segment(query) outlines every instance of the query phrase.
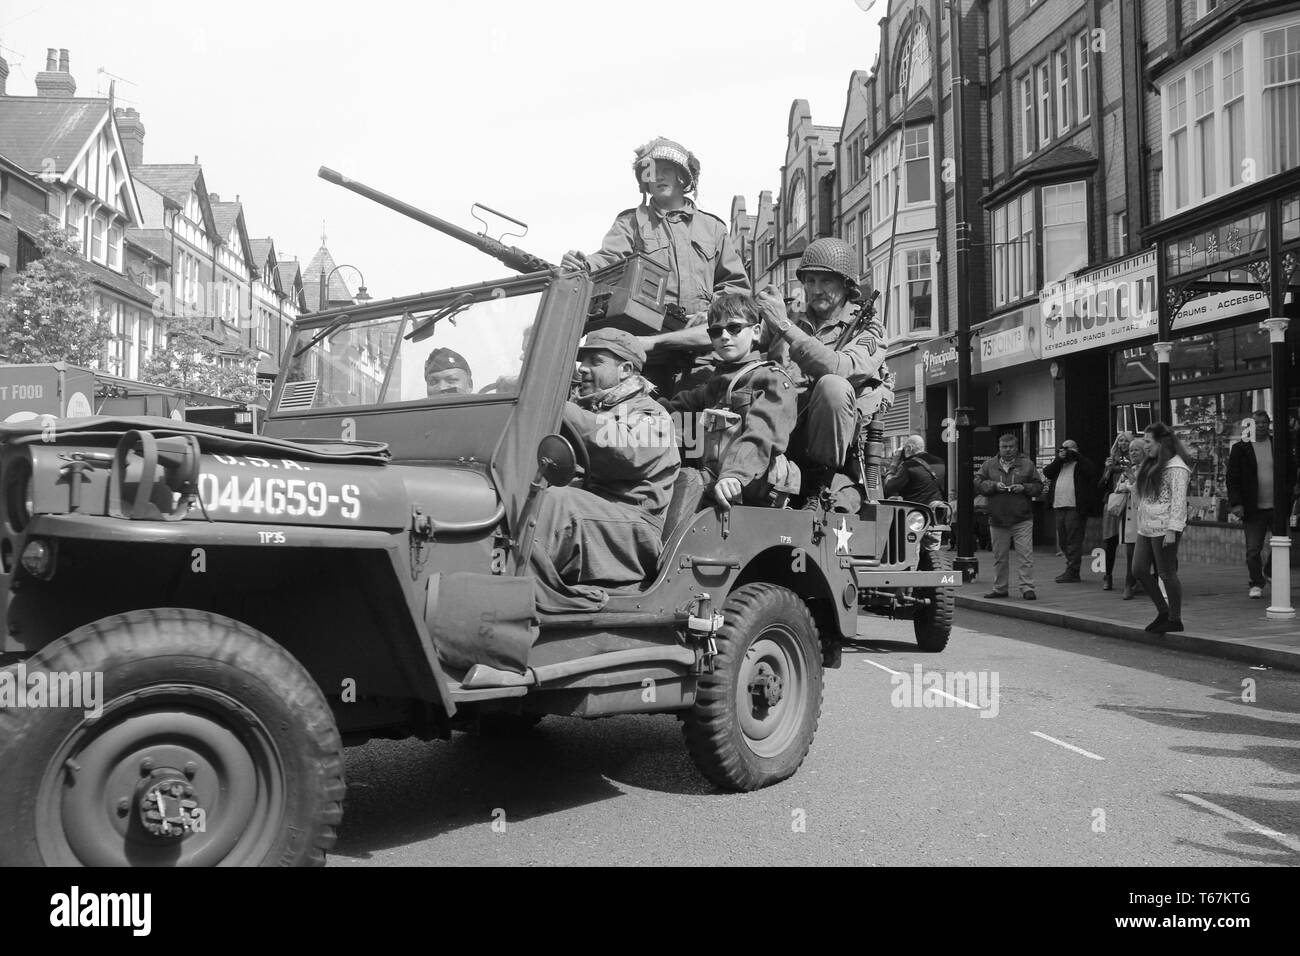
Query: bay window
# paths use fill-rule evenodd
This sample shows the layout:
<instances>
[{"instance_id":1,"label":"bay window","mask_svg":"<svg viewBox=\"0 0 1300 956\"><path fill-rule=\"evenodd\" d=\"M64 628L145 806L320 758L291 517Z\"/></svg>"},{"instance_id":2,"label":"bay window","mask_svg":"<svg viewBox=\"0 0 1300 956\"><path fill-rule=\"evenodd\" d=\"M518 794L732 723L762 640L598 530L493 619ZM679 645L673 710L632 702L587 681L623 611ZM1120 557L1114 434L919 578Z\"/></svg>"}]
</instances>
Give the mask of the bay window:
<instances>
[{"instance_id":1,"label":"bay window","mask_svg":"<svg viewBox=\"0 0 1300 956\"><path fill-rule=\"evenodd\" d=\"M1223 110L1227 165L1227 179L1229 187L1239 185L1244 181L1245 117L1243 44L1239 42L1222 54L1221 62Z\"/></svg>"},{"instance_id":2,"label":"bay window","mask_svg":"<svg viewBox=\"0 0 1300 956\"><path fill-rule=\"evenodd\" d=\"M1194 110L1197 158L1199 169L1198 181L1201 199L1217 193L1217 170L1215 159L1214 64L1212 60L1193 71Z\"/></svg>"},{"instance_id":3,"label":"bay window","mask_svg":"<svg viewBox=\"0 0 1300 956\"><path fill-rule=\"evenodd\" d=\"M1280 29L1265 31L1263 35L1263 63L1264 67L1263 104L1264 148L1267 165L1266 174L1271 175L1290 171L1300 167L1300 23Z\"/></svg>"},{"instance_id":4,"label":"bay window","mask_svg":"<svg viewBox=\"0 0 1300 956\"><path fill-rule=\"evenodd\" d=\"M908 300L908 332L929 332L932 327L932 282L930 249L906 251L906 260Z\"/></svg>"},{"instance_id":5,"label":"bay window","mask_svg":"<svg viewBox=\"0 0 1300 956\"><path fill-rule=\"evenodd\" d=\"M1168 87L1166 113L1166 128L1168 132L1169 154L1165 165L1166 187L1170 190L1169 198L1175 209L1185 206L1189 200L1189 162L1187 140L1187 128L1186 79L1182 78Z\"/></svg>"},{"instance_id":6,"label":"bay window","mask_svg":"<svg viewBox=\"0 0 1300 956\"><path fill-rule=\"evenodd\" d=\"M1088 263L1087 196L1086 183L1081 181L1042 187L1043 276L1046 282L1056 281L1076 271Z\"/></svg>"}]
</instances>

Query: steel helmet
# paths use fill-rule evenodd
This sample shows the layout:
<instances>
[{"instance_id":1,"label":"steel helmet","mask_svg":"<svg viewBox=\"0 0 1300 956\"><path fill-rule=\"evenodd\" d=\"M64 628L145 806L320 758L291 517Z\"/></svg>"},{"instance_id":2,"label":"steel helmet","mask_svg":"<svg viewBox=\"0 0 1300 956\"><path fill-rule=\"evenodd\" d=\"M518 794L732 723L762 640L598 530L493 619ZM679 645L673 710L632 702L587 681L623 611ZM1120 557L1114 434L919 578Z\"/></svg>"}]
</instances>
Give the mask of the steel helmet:
<instances>
[{"instance_id":1,"label":"steel helmet","mask_svg":"<svg viewBox=\"0 0 1300 956\"><path fill-rule=\"evenodd\" d=\"M643 165L648 160L673 162L682 169L688 180L684 190L687 194L697 189L700 175L700 164L695 155L679 143L662 137L658 137L635 149L633 169L642 193L647 191L646 182L643 177Z\"/></svg>"},{"instance_id":2,"label":"steel helmet","mask_svg":"<svg viewBox=\"0 0 1300 956\"><path fill-rule=\"evenodd\" d=\"M857 281L853 250L844 240L833 237L823 237L814 241L806 247L795 275L802 282L805 273L811 271L831 273L840 277L845 283L849 301L857 301L862 296Z\"/></svg>"}]
</instances>

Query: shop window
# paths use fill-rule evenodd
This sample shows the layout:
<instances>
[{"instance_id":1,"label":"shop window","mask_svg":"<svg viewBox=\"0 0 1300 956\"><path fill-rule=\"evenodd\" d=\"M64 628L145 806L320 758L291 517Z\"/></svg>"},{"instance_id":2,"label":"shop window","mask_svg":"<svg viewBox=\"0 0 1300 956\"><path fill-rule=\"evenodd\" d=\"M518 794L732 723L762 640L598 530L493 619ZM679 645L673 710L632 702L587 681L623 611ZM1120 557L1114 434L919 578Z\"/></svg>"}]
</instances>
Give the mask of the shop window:
<instances>
[{"instance_id":1,"label":"shop window","mask_svg":"<svg viewBox=\"0 0 1300 956\"><path fill-rule=\"evenodd\" d=\"M1147 402L1115 406L1115 435L1122 431L1135 435L1140 434L1156 420L1154 403Z\"/></svg>"},{"instance_id":2,"label":"shop window","mask_svg":"<svg viewBox=\"0 0 1300 956\"><path fill-rule=\"evenodd\" d=\"M1055 456L1056 446L1056 419L1038 420L1034 433L1035 437L1035 445L1032 451L1035 461L1040 471L1053 461Z\"/></svg>"},{"instance_id":3,"label":"shop window","mask_svg":"<svg viewBox=\"0 0 1300 956\"><path fill-rule=\"evenodd\" d=\"M1271 409L1271 392L1265 389L1210 393L1202 395L1174 398L1171 405L1172 427L1184 444L1192 460L1188 462L1192 475L1188 490L1188 520L1226 521L1227 505L1226 469L1231 446L1240 440L1243 421L1250 419L1254 409Z\"/></svg>"}]
</instances>

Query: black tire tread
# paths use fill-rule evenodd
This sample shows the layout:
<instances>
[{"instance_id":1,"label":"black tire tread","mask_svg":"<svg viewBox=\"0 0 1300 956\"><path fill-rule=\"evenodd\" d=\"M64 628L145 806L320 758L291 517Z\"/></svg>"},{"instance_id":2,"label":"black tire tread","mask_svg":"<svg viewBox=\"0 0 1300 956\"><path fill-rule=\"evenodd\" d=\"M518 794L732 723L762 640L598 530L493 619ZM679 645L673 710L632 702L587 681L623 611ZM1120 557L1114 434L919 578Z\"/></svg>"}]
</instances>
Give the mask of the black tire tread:
<instances>
[{"instance_id":1,"label":"black tire tread","mask_svg":"<svg viewBox=\"0 0 1300 956\"><path fill-rule=\"evenodd\" d=\"M918 590L923 596L933 597L934 603L924 611L918 611L913 619L914 633L919 649L928 653L938 653L945 649L949 641L954 615L955 593L953 588L927 588ZM917 570L928 571L937 570L952 571L952 560L950 555L940 550L931 551L922 549Z\"/></svg>"},{"instance_id":2,"label":"black tire tread","mask_svg":"<svg viewBox=\"0 0 1300 956\"><path fill-rule=\"evenodd\" d=\"M308 756L316 779L313 785L320 796L313 818L305 822L306 835L294 860L281 859L283 865L323 866L337 839L346 789L341 738L329 706L316 683L298 661L270 637L234 619L199 610L176 608L155 608L115 615L83 626L44 647L27 661L28 666L51 670L104 671L124 662L159 656L202 656L242 671L247 680L259 680L274 691L297 716L312 748ZM10 754L20 751L29 736L40 732L34 710L0 709L0 765L12 766ZM15 834L4 834L12 819L0 821L0 865L16 847ZM183 634L188 650L176 647L176 633ZM0 808L5 804L5 785L0 782Z\"/></svg>"},{"instance_id":3,"label":"black tire tread","mask_svg":"<svg viewBox=\"0 0 1300 956\"><path fill-rule=\"evenodd\" d=\"M723 610L724 623L715 636L717 652L713 660L713 673L698 676L696 703L683 722L683 734L692 759L703 775L721 789L746 791L757 789L793 775L802 764L819 724L823 687L820 647L813 617L801 599L787 588L768 583L751 583L742 586L730 594ZM809 658L811 693L816 694L811 729L804 752L788 771L775 778L759 773L747 763L736 740L734 702L731 698L731 685L739 651L742 655L750 637L744 624L763 613L775 604L794 614L812 639Z\"/></svg>"}]
</instances>

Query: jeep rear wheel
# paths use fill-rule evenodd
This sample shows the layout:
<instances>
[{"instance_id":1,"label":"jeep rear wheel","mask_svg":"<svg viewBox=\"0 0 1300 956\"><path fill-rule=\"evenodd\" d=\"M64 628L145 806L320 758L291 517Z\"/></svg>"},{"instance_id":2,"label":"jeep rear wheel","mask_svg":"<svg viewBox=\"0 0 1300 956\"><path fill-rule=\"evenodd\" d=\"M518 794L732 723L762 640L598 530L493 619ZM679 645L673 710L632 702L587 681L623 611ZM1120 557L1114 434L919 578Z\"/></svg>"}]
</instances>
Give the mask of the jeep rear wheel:
<instances>
[{"instance_id":1,"label":"jeep rear wheel","mask_svg":"<svg viewBox=\"0 0 1300 956\"><path fill-rule=\"evenodd\" d=\"M929 599L930 603L917 609L913 620L914 632L918 646L922 651L936 653L944 650L949 640L952 624L955 599L953 588L915 588L914 596ZM952 570L951 555L938 549L932 550L922 548L918 563L918 571Z\"/></svg>"},{"instance_id":2,"label":"jeep rear wheel","mask_svg":"<svg viewBox=\"0 0 1300 956\"><path fill-rule=\"evenodd\" d=\"M315 682L291 655L265 635L229 618L193 610L162 609L130 612L85 626L52 643L24 664L26 673L88 674L102 682L101 715L86 715L84 706L0 709L0 865L321 865L334 842L344 794L341 742L331 711Z\"/></svg>"},{"instance_id":3,"label":"jeep rear wheel","mask_svg":"<svg viewBox=\"0 0 1300 956\"><path fill-rule=\"evenodd\" d=\"M711 782L725 789L748 791L764 787L793 775L808 753L819 721L823 684L821 654L814 622L805 604L790 590L774 585L757 583L744 585L731 594L723 609L724 624L715 635L717 653L712 659L713 673L699 676L696 702L685 718L684 731L688 748L697 767Z\"/></svg>"}]
</instances>

